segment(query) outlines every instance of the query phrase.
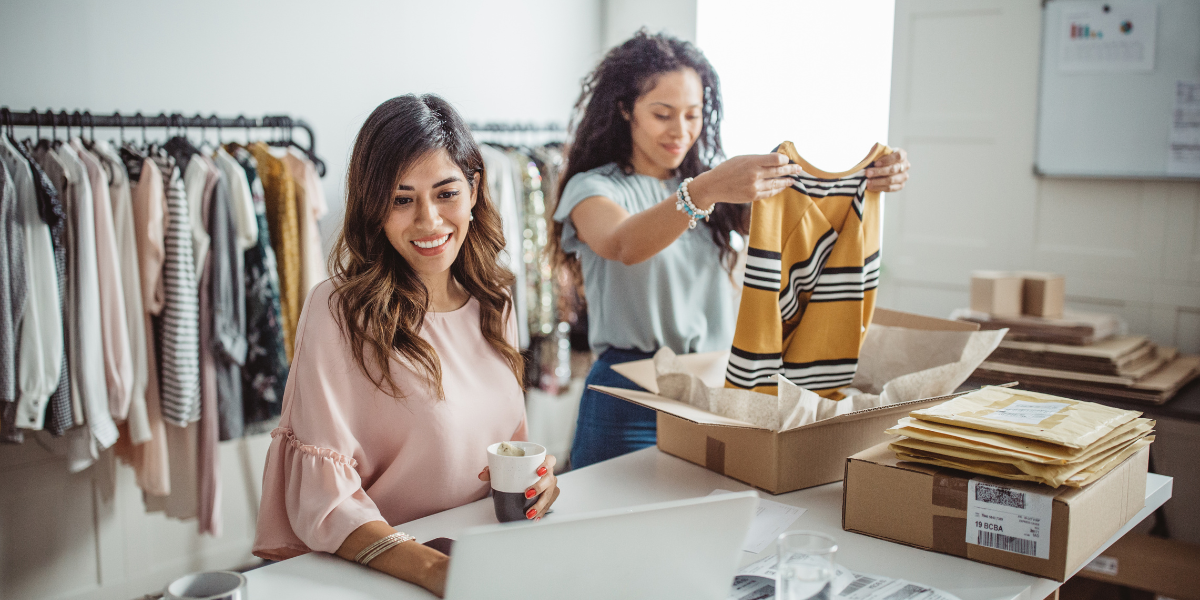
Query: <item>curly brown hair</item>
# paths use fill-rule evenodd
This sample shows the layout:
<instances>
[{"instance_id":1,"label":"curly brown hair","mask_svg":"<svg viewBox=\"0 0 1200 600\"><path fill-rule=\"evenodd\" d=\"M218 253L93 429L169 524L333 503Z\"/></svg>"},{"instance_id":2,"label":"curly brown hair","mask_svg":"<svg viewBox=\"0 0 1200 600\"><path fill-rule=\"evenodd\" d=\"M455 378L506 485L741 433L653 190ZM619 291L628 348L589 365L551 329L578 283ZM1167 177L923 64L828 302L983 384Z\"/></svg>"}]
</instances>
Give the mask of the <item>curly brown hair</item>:
<instances>
[{"instance_id":1,"label":"curly brown hair","mask_svg":"<svg viewBox=\"0 0 1200 600\"><path fill-rule=\"evenodd\" d=\"M692 44L663 33L650 35L644 27L630 39L609 51L599 65L587 77L575 106L564 171L560 178L556 197L560 198L571 176L614 162L627 173L633 173L631 161L633 146L630 123L622 115L631 111L638 98L652 89L659 74L690 68L699 75L704 91L701 132L674 175L681 178L694 177L709 170L725 158L720 137L720 126L723 114L719 77L701 51ZM731 245L731 232L749 235L749 204L718 203L704 226L708 226L713 241L726 268L731 270L736 260L736 252ZM565 254L561 247L563 224L555 222L550 242L556 266L566 266L578 282L582 282L578 257Z\"/></svg>"},{"instance_id":2,"label":"curly brown hair","mask_svg":"<svg viewBox=\"0 0 1200 600\"><path fill-rule=\"evenodd\" d=\"M440 399L444 399L440 361L433 346L419 335L429 304L429 292L420 278L385 236L384 227L400 175L428 153L443 148L463 173L476 197L472 221L460 250L450 269L451 274L480 305L480 325L485 339L507 361L518 382L523 385L524 361L519 351L505 339L505 318L516 318L509 291L515 276L499 263L498 256L505 246L501 217L489 197L483 157L467 125L449 103L434 94L398 96L379 105L365 121L355 141L347 175L347 197L343 224L329 261L335 287L329 306L349 340L356 363L378 389L396 398L404 398L391 372L391 359L396 358L425 381Z\"/></svg>"}]
</instances>

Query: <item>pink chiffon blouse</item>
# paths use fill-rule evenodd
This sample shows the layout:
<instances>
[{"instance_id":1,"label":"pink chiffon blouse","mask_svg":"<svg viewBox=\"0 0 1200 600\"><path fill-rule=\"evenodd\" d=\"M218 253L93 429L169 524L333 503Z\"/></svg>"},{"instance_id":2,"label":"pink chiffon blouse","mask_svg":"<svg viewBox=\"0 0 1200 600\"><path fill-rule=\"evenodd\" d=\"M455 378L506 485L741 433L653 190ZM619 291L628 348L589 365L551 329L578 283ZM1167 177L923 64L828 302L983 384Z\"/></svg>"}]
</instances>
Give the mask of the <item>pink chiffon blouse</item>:
<instances>
[{"instance_id":1,"label":"pink chiffon blouse","mask_svg":"<svg viewBox=\"0 0 1200 600\"><path fill-rule=\"evenodd\" d=\"M316 550L334 553L349 534L364 523L380 520L395 525L485 498L489 485L476 477L487 464L486 446L499 441L526 439L524 394L507 362L482 336L479 304L474 298L456 311L427 314L420 335L434 347L440 359L445 400L439 400L414 374L394 358L390 372L406 397L398 400L380 391L360 369L329 305L334 281L326 280L310 292L297 327L296 347L284 395L281 419L268 450L253 554L264 559L281 560ZM517 333L515 318L507 321L506 336L515 345Z\"/></svg>"}]
</instances>

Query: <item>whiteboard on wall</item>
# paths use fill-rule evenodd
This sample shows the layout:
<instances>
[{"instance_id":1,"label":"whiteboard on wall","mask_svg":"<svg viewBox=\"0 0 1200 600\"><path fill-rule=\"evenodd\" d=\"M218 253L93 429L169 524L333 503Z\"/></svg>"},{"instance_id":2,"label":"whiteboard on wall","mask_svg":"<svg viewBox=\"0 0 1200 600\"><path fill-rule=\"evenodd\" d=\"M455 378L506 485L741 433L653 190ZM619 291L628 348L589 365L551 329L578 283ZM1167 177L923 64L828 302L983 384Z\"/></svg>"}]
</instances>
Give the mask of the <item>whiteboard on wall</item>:
<instances>
[{"instance_id":1,"label":"whiteboard on wall","mask_svg":"<svg viewBox=\"0 0 1200 600\"><path fill-rule=\"evenodd\" d=\"M1051 0L1044 7L1036 171L1045 176L1131 178L1200 179L1200 0L1126 0L1119 2Z\"/></svg>"}]
</instances>

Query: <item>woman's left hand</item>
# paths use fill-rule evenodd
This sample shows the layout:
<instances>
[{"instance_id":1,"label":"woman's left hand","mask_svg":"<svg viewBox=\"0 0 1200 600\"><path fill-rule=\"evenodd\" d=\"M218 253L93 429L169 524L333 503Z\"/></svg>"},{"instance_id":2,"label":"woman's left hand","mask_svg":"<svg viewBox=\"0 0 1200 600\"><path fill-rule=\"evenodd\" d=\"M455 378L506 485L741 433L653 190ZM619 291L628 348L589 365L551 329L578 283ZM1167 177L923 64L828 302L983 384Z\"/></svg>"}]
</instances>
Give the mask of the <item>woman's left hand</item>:
<instances>
[{"instance_id":1,"label":"woman's left hand","mask_svg":"<svg viewBox=\"0 0 1200 600\"><path fill-rule=\"evenodd\" d=\"M907 154L903 149L894 148L892 153L881 157L872 163L871 167L866 169L867 185L867 191L884 192L896 192L902 190L909 176L910 164L907 159Z\"/></svg>"},{"instance_id":2,"label":"woman's left hand","mask_svg":"<svg viewBox=\"0 0 1200 600\"><path fill-rule=\"evenodd\" d=\"M556 458L552 455L547 455L541 466L537 469L540 479L532 486L526 490L526 497L531 498L540 494L540 498L526 514L526 518L532 520L539 520L559 496L560 490L557 485L557 477L553 474L553 469L556 463ZM490 481L490 472L487 466L478 474L478 478L483 481Z\"/></svg>"}]
</instances>

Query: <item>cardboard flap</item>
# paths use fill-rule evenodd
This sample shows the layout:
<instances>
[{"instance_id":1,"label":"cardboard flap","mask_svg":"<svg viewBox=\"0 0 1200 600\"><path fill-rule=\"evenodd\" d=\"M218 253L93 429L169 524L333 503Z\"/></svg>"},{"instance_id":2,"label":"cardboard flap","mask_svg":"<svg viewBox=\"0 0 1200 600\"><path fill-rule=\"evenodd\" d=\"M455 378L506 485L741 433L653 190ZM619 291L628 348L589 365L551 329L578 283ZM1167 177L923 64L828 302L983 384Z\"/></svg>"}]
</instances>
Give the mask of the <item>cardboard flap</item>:
<instances>
[{"instance_id":1,"label":"cardboard flap","mask_svg":"<svg viewBox=\"0 0 1200 600\"><path fill-rule=\"evenodd\" d=\"M716 351L712 352L677 355L677 359L689 372L698 377L709 387L724 387L725 368L728 362L729 351ZM611 369L652 393L658 394L657 377L653 359L644 359L613 365Z\"/></svg>"},{"instance_id":2,"label":"cardboard flap","mask_svg":"<svg viewBox=\"0 0 1200 600\"><path fill-rule=\"evenodd\" d=\"M603 386L591 385L589 388L645 407L657 411L669 414L697 424L767 430L749 423L726 417L648 392Z\"/></svg>"},{"instance_id":3,"label":"cardboard flap","mask_svg":"<svg viewBox=\"0 0 1200 600\"><path fill-rule=\"evenodd\" d=\"M937 331L978 331L981 326L977 323L942 319L876 307L871 323L874 324L911 329Z\"/></svg>"}]
</instances>

